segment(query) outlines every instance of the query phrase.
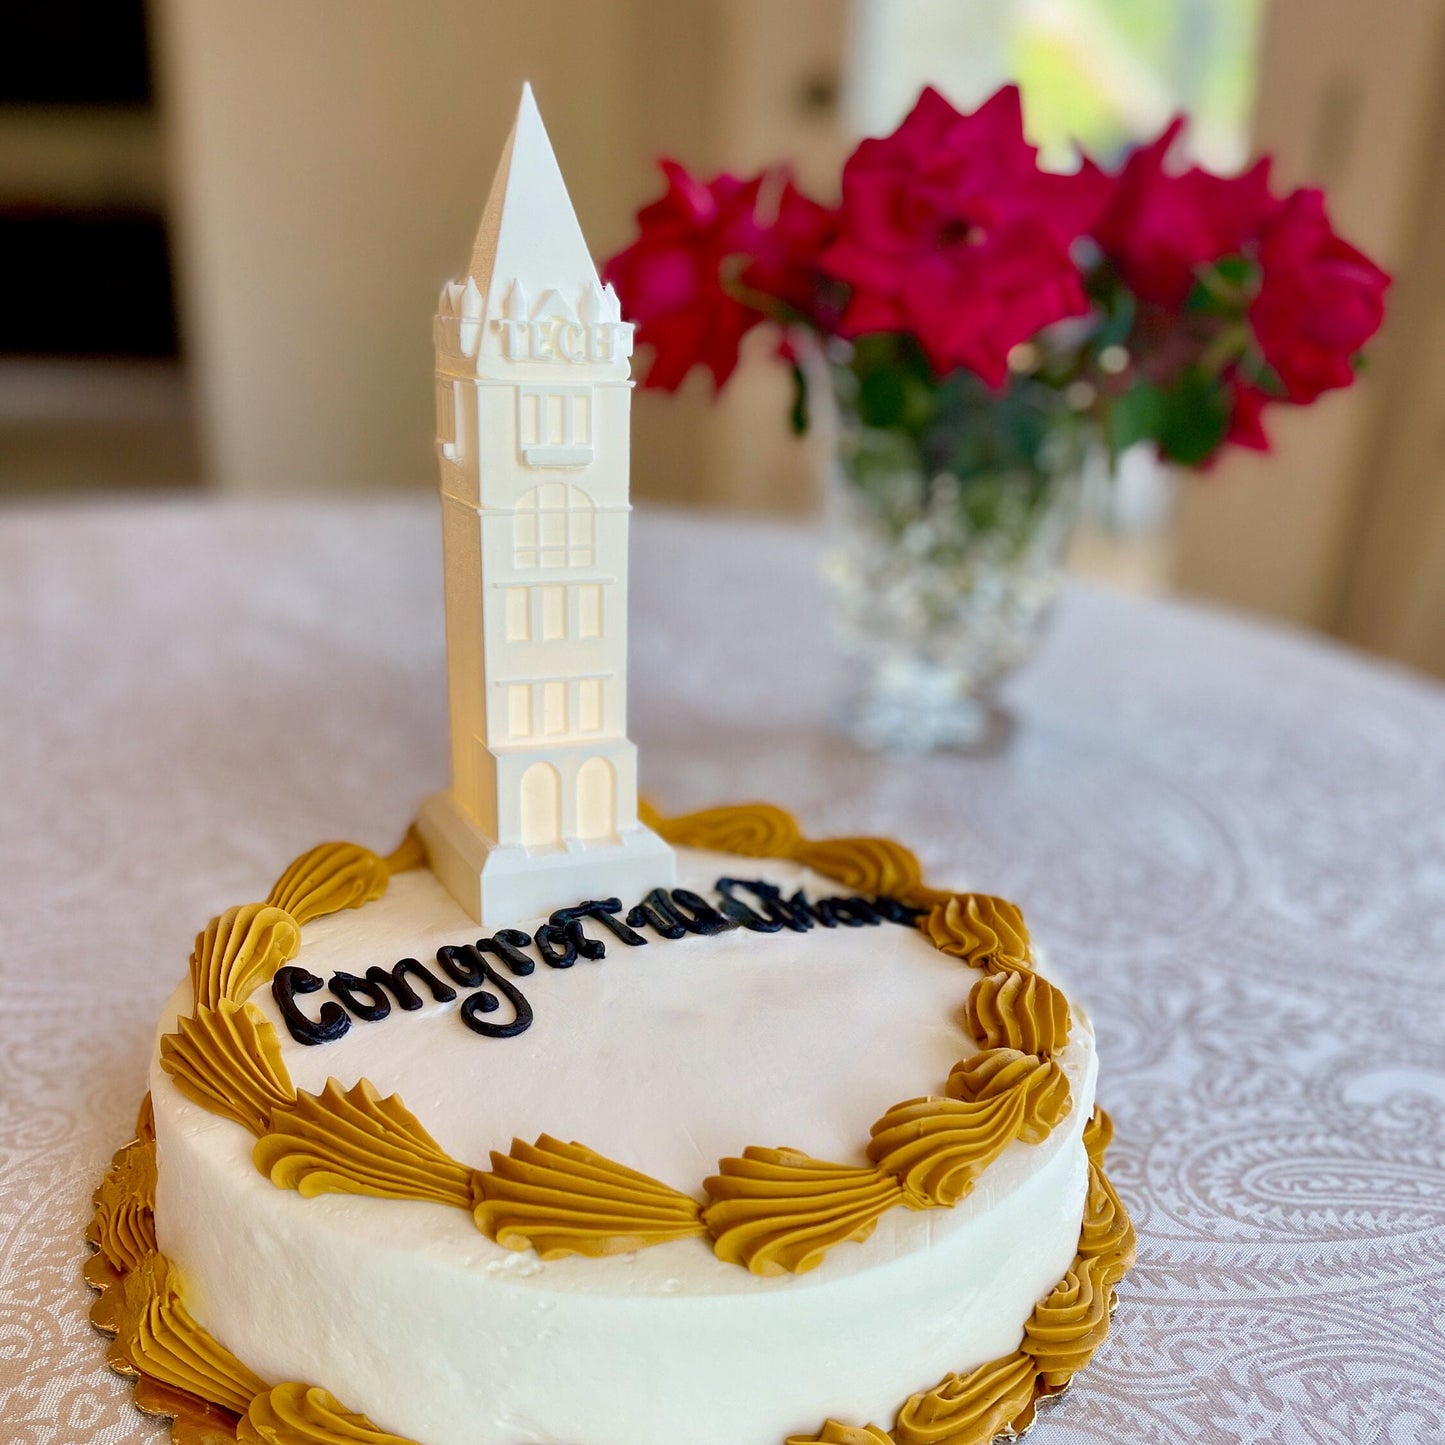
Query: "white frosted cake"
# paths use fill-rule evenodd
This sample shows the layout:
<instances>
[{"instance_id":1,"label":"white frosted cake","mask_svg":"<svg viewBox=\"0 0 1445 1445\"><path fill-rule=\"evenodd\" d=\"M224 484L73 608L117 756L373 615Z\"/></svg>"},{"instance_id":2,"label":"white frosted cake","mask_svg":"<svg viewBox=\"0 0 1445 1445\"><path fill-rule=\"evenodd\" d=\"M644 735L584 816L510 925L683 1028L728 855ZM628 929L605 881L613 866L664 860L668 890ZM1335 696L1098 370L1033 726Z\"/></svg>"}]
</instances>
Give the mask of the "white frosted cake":
<instances>
[{"instance_id":1,"label":"white frosted cake","mask_svg":"<svg viewBox=\"0 0 1445 1445\"><path fill-rule=\"evenodd\" d=\"M142 1410L171 1417L176 1445L974 1445L1023 1430L1106 1336L1115 1287L1133 1259L1133 1231L1100 1166L1110 1128L1094 1107L1095 1058L1089 1021L1039 969L1020 910L1002 899L926 886L912 853L885 838L808 839L781 809L753 804L662 820L639 808L625 692L630 327L593 270L529 92L503 159L466 276L444 288L436 332L453 777L391 856L325 843L292 862L262 901L224 910L198 935L189 970L161 1019L140 1126L97 1192L87 1277L103 1293L93 1312Z\"/></svg>"},{"instance_id":2,"label":"white frosted cake","mask_svg":"<svg viewBox=\"0 0 1445 1445\"><path fill-rule=\"evenodd\" d=\"M925 888L909 853L880 839L807 843L778 809L723 809L658 825L668 839L734 842L792 860L680 847L678 888L638 908L565 912L484 937L408 845L389 861L348 845L324 845L289 869L265 904L230 911L199 937L192 969L162 1018L151 1082L153 1119L101 1192L95 1281L122 1285L101 1301L101 1322L119 1331L114 1358L266 1445L400 1439L426 1445L780 1445L786 1440L984 1441L1018 1427L1086 1361L1106 1333L1112 1289L1132 1258L1132 1231L1098 1166L1106 1132L1092 1111L1096 1063L1088 1021L1037 968L1019 912L1001 900Z\"/></svg>"}]
</instances>

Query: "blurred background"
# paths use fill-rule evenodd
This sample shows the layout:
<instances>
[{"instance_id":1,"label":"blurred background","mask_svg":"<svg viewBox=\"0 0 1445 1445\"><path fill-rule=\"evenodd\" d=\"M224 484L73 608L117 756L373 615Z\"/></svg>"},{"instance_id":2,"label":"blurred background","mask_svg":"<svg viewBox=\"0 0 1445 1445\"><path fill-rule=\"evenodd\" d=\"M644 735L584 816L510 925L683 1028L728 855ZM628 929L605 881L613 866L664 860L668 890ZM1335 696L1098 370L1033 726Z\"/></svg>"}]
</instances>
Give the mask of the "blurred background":
<instances>
[{"instance_id":1,"label":"blurred background","mask_svg":"<svg viewBox=\"0 0 1445 1445\"><path fill-rule=\"evenodd\" d=\"M630 239L632 212L660 189L653 159L673 153L694 169L749 169L790 156L810 192L832 200L841 163L859 135L890 130L929 81L967 109L1009 78L1021 83L1031 137L1064 166L1075 136L1105 161L1185 109L1195 156L1219 169L1271 150L1279 183L1327 186L1336 227L1396 273L1392 311L1363 384L1273 422L1275 455L1238 457L1181 490L1147 458L1132 459L1119 488L1096 495L1074 565L1116 586L1201 595L1298 623L1445 676L1445 275L1445 4L1430 0L906 0L248 0L7 0L0 12L0 527L5 503L170 490L237 494L346 493L434 486L431 316L440 284L463 265L524 77L532 81L586 234L599 258ZM634 429L634 497L704 507L807 514L817 504L810 466L786 433L787 379L760 344L719 404L698 374L677 398L638 393Z\"/></svg>"}]
</instances>

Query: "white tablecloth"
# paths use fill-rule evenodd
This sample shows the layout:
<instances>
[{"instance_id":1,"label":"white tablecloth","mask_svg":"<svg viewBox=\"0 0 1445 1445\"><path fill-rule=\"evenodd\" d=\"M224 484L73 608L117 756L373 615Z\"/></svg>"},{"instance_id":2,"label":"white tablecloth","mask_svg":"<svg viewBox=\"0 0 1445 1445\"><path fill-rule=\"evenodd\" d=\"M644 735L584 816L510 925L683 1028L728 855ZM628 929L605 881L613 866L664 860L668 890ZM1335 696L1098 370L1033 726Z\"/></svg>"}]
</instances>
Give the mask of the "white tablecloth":
<instances>
[{"instance_id":1,"label":"white tablecloth","mask_svg":"<svg viewBox=\"0 0 1445 1445\"><path fill-rule=\"evenodd\" d=\"M634 529L632 715L645 791L671 810L758 796L788 805L816 832L881 831L914 844L933 879L1012 895L1094 1011L1104 1066L1099 1094L1118 1122L1110 1170L1140 1226L1140 1263L1124 1286L1114 1335L1079 1387L1037 1427L1037 1445L1090 1441L1440 1445L1445 1433L1445 690L1316 641L1190 608L1071 590L1042 656L1014 688L1023 726L1001 758L897 760L857 754L823 727L833 681L806 531L644 513ZM154 504L0 517L0 1439L7 1445L98 1445L160 1438L103 1365L80 1272L90 1190L133 1125L155 1019L203 923L220 908L261 895L289 857L329 836L390 847L422 796L444 782L446 740L437 518L430 504Z\"/></svg>"}]
</instances>

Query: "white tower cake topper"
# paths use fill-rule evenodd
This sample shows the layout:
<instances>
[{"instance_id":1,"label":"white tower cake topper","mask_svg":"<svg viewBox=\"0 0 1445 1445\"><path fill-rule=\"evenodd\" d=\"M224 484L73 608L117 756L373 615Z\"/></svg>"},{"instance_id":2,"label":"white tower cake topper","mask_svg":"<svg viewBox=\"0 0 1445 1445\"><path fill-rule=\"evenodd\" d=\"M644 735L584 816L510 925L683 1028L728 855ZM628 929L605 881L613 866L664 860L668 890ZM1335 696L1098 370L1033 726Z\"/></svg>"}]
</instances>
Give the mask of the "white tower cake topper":
<instances>
[{"instance_id":1,"label":"white tower cake topper","mask_svg":"<svg viewBox=\"0 0 1445 1445\"><path fill-rule=\"evenodd\" d=\"M452 767L452 789L425 802L418 822L436 875L484 928L501 927L587 900L618 895L624 907L675 878L672 852L637 819L636 748L626 737L626 650L631 326L622 321L614 290L601 287L529 86L524 88L517 118L498 168L465 277L443 287L435 331Z\"/></svg>"}]
</instances>

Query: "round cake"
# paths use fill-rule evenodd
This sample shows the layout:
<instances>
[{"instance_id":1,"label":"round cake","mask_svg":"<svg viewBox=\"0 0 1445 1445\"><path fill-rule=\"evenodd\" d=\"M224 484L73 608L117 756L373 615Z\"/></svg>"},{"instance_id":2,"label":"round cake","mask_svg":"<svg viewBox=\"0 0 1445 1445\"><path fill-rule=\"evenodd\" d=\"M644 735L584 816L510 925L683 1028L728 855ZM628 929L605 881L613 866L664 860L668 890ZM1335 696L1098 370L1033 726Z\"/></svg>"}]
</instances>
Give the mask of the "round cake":
<instances>
[{"instance_id":1,"label":"round cake","mask_svg":"<svg viewBox=\"0 0 1445 1445\"><path fill-rule=\"evenodd\" d=\"M267 899L213 919L160 1023L143 1126L98 1193L91 1275L116 1366L138 1377L137 1402L223 1439L281 1445L408 1441L423 1445L769 1445L806 1441L963 1445L1021 1430L1087 1360L1106 1334L1114 1287L1132 1260L1133 1231L1100 1166L1109 1126L1094 1106L1096 1063L1089 1019L1045 976L1018 909L1000 899L927 887L907 849L883 839L808 840L781 810L755 805L651 822L677 851L678 885L638 899L592 899L484 936L428 868L414 835L390 859L341 843L315 848L286 870Z\"/></svg>"}]
</instances>

